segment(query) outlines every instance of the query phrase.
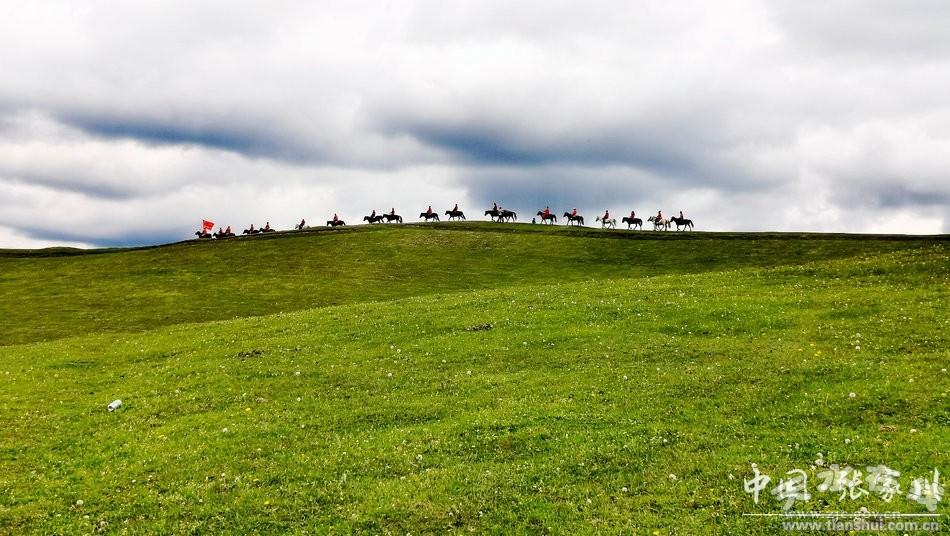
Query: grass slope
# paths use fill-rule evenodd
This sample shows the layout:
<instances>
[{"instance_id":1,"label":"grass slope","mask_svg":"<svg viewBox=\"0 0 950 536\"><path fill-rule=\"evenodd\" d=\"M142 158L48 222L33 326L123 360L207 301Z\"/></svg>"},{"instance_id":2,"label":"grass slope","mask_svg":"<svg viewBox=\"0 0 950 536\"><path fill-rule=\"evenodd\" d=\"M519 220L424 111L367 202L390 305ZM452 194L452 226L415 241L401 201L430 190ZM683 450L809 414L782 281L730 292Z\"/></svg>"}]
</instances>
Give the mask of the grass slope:
<instances>
[{"instance_id":1,"label":"grass slope","mask_svg":"<svg viewBox=\"0 0 950 536\"><path fill-rule=\"evenodd\" d=\"M681 260L667 248L714 260L695 262L687 275L532 284L338 306L256 318L166 327L143 334L98 334L0 349L0 530L12 533L158 532L163 533L416 533L456 531L551 533L773 534L781 528L772 521L740 517L742 513L779 511L768 492L758 507L741 490L754 462L776 481L789 469L807 469L817 458L861 468L884 463L903 472L902 489L915 477L950 467L949 332L950 256L946 243L799 265L705 271L728 243L595 241L581 247L562 235L541 234L516 243L540 255L532 240L574 248L591 268L624 247L637 276ZM487 235L409 231L414 240L467 248L490 244L498 279L532 257ZM812 499L809 509L925 512L909 499L842 501L828 493ZM201 258L208 251L239 251L250 256L261 243L158 250ZM452 266L419 263L434 278L426 294L453 288ZM320 235L299 242L308 253L320 256L331 240ZM820 246L785 242L792 261L807 260L800 249ZM855 240L851 251L894 247ZM118 397L124 408L110 415L103 406ZM659 243L649 262L637 255ZM82 262L105 262L103 256L82 257ZM353 233L346 239L357 241L370 234ZM623 275L605 268L597 276ZM571 263L556 262L563 274Z\"/></svg>"},{"instance_id":2,"label":"grass slope","mask_svg":"<svg viewBox=\"0 0 950 536\"><path fill-rule=\"evenodd\" d=\"M890 237L856 239L845 235L721 234L690 234L614 231L473 223L414 226L366 226L343 230L290 233L217 242L191 242L151 248L81 252L75 250L9 251L0 254L0 345L53 339L87 333L142 331L164 325L252 316L340 304L377 301L463 290L505 287L513 284L575 281L709 271L751 266L771 266L917 247L934 239Z\"/></svg>"}]
</instances>

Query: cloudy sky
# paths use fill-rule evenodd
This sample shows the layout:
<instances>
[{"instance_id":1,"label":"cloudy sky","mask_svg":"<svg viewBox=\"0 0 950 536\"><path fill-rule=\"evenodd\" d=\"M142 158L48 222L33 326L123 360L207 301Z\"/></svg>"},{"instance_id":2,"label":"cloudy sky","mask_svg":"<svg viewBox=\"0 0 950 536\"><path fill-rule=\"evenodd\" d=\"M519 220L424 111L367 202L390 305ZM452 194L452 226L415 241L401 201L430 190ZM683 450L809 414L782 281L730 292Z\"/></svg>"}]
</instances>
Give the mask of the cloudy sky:
<instances>
[{"instance_id":1,"label":"cloudy sky","mask_svg":"<svg viewBox=\"0 0 950 536\"><path fill-rule=\"evenodd\" d=\"M237 228L266 222L285 229L302 219L324 221L334 213L355 221L374 208L414 215L430 204L442 211L456 202L473 214L495 201L525 214L547 205L559 211L576 207L591 217L609 207L613 214L685 211L703 230L798 230L929 233L950 231L950 1L934 0L715 1L450 1L244 2L238 1L68 2L11 0L0 11L0 247L145 244L185 239L205 218Z\"/></svg>"}]
</instances>

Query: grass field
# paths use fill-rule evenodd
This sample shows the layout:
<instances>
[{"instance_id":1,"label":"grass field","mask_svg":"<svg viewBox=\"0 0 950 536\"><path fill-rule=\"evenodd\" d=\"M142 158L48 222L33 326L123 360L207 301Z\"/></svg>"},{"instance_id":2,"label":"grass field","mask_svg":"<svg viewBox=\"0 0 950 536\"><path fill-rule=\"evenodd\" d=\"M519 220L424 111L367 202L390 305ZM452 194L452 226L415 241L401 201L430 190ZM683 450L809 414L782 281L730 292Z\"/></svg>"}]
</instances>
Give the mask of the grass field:
<instances>
[{"instance_id":1,"label":"grass field","mask_svg":"<svg viewBox=\"0 0 950 536\"><path fill-rule=\"evenodd\" d=\"M813 498L795 510L928 512L901 494L888 504L873 494L854 500L816 491L816 462L863 468L883 464L900 471L905 495L913 478L950 470L950 334L950 243L943 237L915 238L829 235L653 234L470 224L357 229L97 253L9 252L2 254L0 372L0 532L9 533L468 533L772 534L781 530L780 521L741 515L782 511L769 491L792 468L808 471ZM773 479L756 506L742 488L753 463ZM118 397L124 405L112 414L104 406Z\"/></svg>"}]
</instances>

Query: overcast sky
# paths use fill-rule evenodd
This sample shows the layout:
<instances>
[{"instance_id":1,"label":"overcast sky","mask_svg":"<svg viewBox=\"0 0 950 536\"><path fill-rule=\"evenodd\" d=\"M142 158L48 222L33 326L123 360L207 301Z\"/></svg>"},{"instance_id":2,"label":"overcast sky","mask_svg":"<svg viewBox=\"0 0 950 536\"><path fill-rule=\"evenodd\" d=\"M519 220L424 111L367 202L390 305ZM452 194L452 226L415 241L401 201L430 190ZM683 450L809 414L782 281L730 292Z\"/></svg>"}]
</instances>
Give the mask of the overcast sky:
<instances>
[{"instance_id":1,"label":"overcast sky","mask_svg":"<svg viewBox=\"0 0 950 536\"><path fill-rule=\"evenodd\" d=\"M0 11L0 247L143 244L187 239L204 218L239 229L266 222L287 229L303 217L315 224L337 213L354 222L375 208L415 216L429 204L442 211L457 202L471 214L480 214L493 200L526 216L548 204L558 212L576 207L585 215L684 211L703 230L788 230L950 233L950 3L944 0L698 1L449 1L243 2L239 1L69 2L11 0Z\"/></svg>"}]
</instances>

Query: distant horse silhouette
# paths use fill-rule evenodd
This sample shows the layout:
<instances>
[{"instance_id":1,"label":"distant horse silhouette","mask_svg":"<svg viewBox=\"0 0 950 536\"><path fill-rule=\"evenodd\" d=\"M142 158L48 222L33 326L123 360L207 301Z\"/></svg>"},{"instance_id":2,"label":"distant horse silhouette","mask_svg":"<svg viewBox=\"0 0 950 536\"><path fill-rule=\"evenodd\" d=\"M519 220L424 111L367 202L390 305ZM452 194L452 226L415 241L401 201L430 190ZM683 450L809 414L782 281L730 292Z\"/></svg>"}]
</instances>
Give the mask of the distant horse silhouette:
<instances>
[{"instance_id":1,"label":"distant horse silhouette","mask_svg":"<svg viewBox=\"0 0 950 536\"><path fill-rule=\"evenodd\" d=\"M245 235L255 235L261 233L261 229L256 229L252 228L243 230L242 234Z\"/></svg>"},{"instance_id":2,"label":"distant horse silhouette","mask_svg":"<svg viewBox=\"0 0 950 536\"><path fill-rule=\"evenodd\" d=\"M627 224L630 230L631 226L640 228L642 231L642 224L643 222L641 218L637 218L623 217L621 221Z\"/></svg>"},{"instance_id":3,"label":"distant horse silhouette","mask_svg":"<svg viewBox=\"0 0 950 536\"><path fill-rule=\"evenodd\" d=\"M217 232L213 234L213 238L218 239L222 239L234 237L236 235L232 232L221 232L219 233Z\"/></svg>"},{"instance_id":4,"label":"distant horse silhouette","mask_svg":"<svg viewBox=\"0 0 950 536\"><path fill-rule=\"evenodd\" d=\"M368 222L369 222L370 224L379 223L384 219L384 215L368 216L370 215L363 217L363 221Z\"/></svg>"},{"instance_id":5,"label":"distant horse silhouette","mask_svg":"<svg viewBox=\"0 0 950 536\"><path fill-rule=\"evenodd\" d=\"M557 222L556 215L552 213L544 214L543 211L538 211L536 215L541 218L541 224L547 223L552 224Z\"/></svg>"},{"instance_id":6,"label":"distant horse silhouette","mask_svg":"<svg viewBox=\"0 0 950 536\"><path fill-rule=\"evenodd\" d=\"M424 213L420 213L419 218L423 219L427 222L432 219L436 221L440 221L439 216L436 212L431 213L423 212Z\"/></svg>"},{"instance_id":7,"label":"distant horse silhouette","mask_svg":"<svg viewBox=\"0 0 950 536\"><path fill-rule=\"evenodd\" d=\"M262 228L258 231L261 233L270 233L277 232L277 230L272 228Z\"/></svg>"},{"instance_id":8,"label":"distant horse silhouette","mask_svg":"<svg viewBox=\"0 0 950 536\"><path fill-rule=\"evenodd\" d=\"M485 211L485 216L491 216L492 221L503 222L512 222L517 220L517 214L513 211L508 210L504 209L493 209Z\"/></svg>"},{"instance_id":9,"label":"distant horse silhouette","mask_svg":"<svg viewBox=\"0 0 950 536\"><path fill-rule=\"evenodd\" d=\"M384 214L381 216L385 219L387 223L392 223L390 222L395 221L398 223L403 223L403 219L400 215L390 214Z\"/></svg>"},{"instance_id":10,"label":"distant horse silhouette","mask_svg":"<svg viewBox=\"0 0 950 536\"><path fill-rule=\"evenodd\" d=\"M689 230L693 230L693 224L692 220L685 218L674 217L669 218L677 227L677 231L681 230L681 227L685 227Z\"/></svg>"},{"instance_id":11,"label":"distant horse silhouette","mask_svg":"<svg viewBox=\"0 0 950 536\"><path fill-rule=\"evenodd\" d=\"M568 220L567 225L581 225L581 226L585 225L584 218L581 216L575 216L568 212L565 212L562 216Z\"/></svg>"},{"instance_id":12,"label":"distant horse silhouette","mask_svg":"<svg viewBox=\"0 0 950 536\"><path fill-rule=\"evenodd\" d=\"M613 218L605 219L598 216L594 220L602 223L602 228L608 228L615 229L617 221Z\"/></svg>"},{"instance_id":13,"label":"distant horse silhouette","mask_svg":"<svg viewBox=\"0 0 950 536\"><path fill-rule=\"evenodd\" d=\"M199 239L210 239L214 236L212 234L205 231L198 231L194 233L198 240Z\"/></svg>"},{"instance_id":14,"label":"distant horse silhouette","mask_svg":"<svg viewBox=\"0 0 950 536\"><path fill-rule=\"evenodd\" d=\"M340 226L344 226L346 225L344 221L339 219L335 221L333 220L327 220L326 225L327 226L335 227Z\"/></svg>"},{"instance_id":15,"label":"distant horse silhouette","mask_svg":"<svg viewBox=\"0 0 950 536\"><path fill-rule=\"evenodd\" d=\"M658 218L655 216L651 216L648 218L648 222L652 222L654 225L654 230L669 230L670 226L670 221L665 218Z\"/></svg>"},{"instance_id":16,"label":"distant horse silhouette","mask_svg":"<svg viewBox=\"0 0 950 536\"><path fill-rule=\"evenodd\" d=\"M456 220L466 220L464 213L460 210L447 210L445 213L446 216L449 216L449 221Z\"/></svg>"}]
</instances>

